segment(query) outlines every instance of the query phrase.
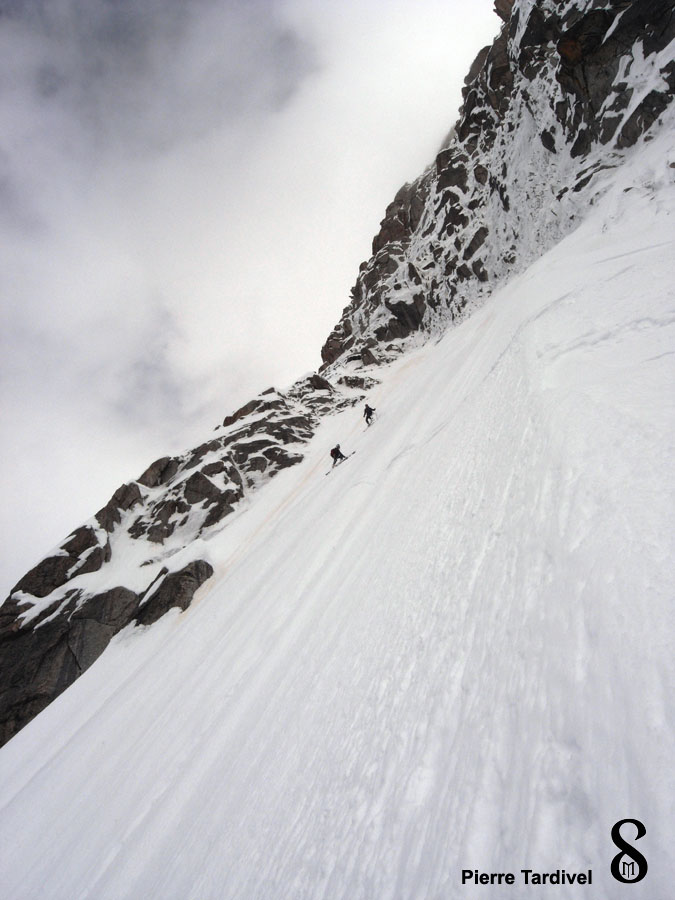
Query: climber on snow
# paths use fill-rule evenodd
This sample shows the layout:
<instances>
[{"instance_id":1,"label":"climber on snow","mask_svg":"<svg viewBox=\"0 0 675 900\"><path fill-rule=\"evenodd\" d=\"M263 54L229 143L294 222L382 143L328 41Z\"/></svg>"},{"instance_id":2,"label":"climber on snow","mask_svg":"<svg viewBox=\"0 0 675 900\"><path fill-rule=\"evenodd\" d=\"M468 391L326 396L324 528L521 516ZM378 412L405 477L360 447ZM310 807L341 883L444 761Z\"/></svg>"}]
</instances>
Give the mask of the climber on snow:
<instances>
[{"instance_id":1,"label":"climber on snow","mask_svg":"<svg viewBox=\"0 0 675 900\"><path fill-rule=\"evenodd\" d=\"M364 412L364 417L368 426L372 425L371 424L372 417L375 411L375 409L366 404Z\"/></svg>"},{"instance_id":2,"label":"climber on snow","mask_svg":"<svg viewBox=\"0 0 675 900\"><path fill-rule=\"evenodd\" d=\"M333 448L331 449L330 454L333 460L333 467L340 461L341 461L347 458L342 453L340 449L340 445L338 444Z\"/></svg>"}]
</instances>

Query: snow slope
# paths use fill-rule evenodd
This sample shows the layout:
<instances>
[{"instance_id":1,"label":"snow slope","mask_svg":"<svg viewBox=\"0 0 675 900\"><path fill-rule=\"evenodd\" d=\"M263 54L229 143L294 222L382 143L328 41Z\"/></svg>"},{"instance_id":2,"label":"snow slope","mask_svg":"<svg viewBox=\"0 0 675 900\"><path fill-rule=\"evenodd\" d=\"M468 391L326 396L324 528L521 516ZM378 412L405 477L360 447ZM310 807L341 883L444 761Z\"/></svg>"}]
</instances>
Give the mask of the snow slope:
<instances>
[{"instance_id":1,"label":"snow slope","mask_svg":"<svg viewBox=\"0 0 675 900\"><path fill-rule=\"evenodd\" d=\"M301 464L278 475L252 505L196 551L217 569L185 614L170 613L150 629L125 629L83 676L1 750L0 821L3 896L14 900L304 898L594 897L666 898L672 892L674 800L673 480L674 234L673 139L667 134L648 144L605 182L605 194L579 228L437 343L415 350L388 367L369 399L379 414L369 430L356 409L325 420ZM625 890L612 880L610 827L621 817L638 817L648 828L638 847L650 861L647 879ZM593 871L593 887L461 887L461 869ZM328 448L336 441L357 454L329 475Z\"/></svg>"}]
</instances>

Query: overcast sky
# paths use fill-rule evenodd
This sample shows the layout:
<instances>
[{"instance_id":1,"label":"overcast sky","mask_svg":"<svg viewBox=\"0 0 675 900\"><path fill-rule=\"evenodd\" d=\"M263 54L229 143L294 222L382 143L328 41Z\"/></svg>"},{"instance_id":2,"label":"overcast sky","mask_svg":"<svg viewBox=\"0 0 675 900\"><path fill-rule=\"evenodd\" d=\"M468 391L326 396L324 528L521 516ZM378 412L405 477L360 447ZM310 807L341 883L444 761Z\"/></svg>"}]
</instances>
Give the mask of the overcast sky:
<instances>
[{"instance_id":1,"label":"overcast sky","mask_svg":"<svg viewBox=\"0 0 675 900\"><path fill-rule=\"evenodd\" d=\"M479 49L494 38L500 23L487 0L133 0L0 0L0 260L2 403L2 537L0 555L0 601L19 576L106 502L117 485L137 476L154 459L205 440L225 415L271 384L281 388L320 364L320 347L340 315L386 207L400 185L415 178L432 159L457 115L463 78Z\"/></svg>"}]
</instances>

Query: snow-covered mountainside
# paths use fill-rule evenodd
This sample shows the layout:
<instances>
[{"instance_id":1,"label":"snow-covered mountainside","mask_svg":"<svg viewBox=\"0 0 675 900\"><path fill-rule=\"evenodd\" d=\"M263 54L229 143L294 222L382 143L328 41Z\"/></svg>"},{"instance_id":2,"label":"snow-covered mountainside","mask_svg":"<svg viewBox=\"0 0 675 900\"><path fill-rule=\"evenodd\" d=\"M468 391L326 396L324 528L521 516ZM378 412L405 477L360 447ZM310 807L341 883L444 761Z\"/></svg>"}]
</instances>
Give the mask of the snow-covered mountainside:
<instances>
[{"instance_id":1,"label":"snow-covered mountainside","mask_svg":"<svg viewBox=\"0 0 675 900\"><path fill-rule=\"evenodd\" d=\"M461 886L461 869L517 873L512 897L669 898L675 857L671 836L675 775L673 592L673 433L675 138L672 131L636 148L623 167L598 176L595 203L581 225L457 327L381 368L368 398L378 413L368 429L358 407L324 417L299 464L282 470L245 510L177 555L176 569L198 556L215 570L185 612L173 609L151 627L124 627L94 665L1 750L0 802L3 895L16 900L94 898L329 900L504 896L505 887ZM646 879L623 887L610 876L612 824L628 816L644 822L648 834L637 844L650 864ZM592 873L593 885L522 886L520 869ZM326 450L337 441L356 454L331 472Z\"/></svg>"},{"instance_id":2,"label":"snow-covered mountainside","mask_svg":"<svg viewBox=\"0 0 675 900\"><path fill-rule=\"evenodd\" d=\"M303 377L287 391L269 390L227 418L203 444L179 457L159 459L135 480L119 488L104 509L78 528L19 581L0 610L0 661L4 679L0 695L0 743L7 741L96 660L115 633L132 621L149 625L174 606L186 609L198 587L213 574L210 565L196 554L200 538L209 538L248 508L258 489L285 468L303 462L306 446L325 418L360 402L381 377L379 367L422 339L439 333L480 304L498 285L532 262L582 221L607 171L621 168L640 142L661 131L669 115L675 79L672 44L675 26L671 0L636 0L632 2L500 0L495 6L504 23L493 46L480 51L467 78L461 115L434 164L412 185L404 185L389 208L373 244L373 257L362 265L350 303L323 348L321 373Z\"/></svg>"},{"instance_id":3,"label":"snow-covered mountainside","mask_svg":"<svg viewBox=\"0 0 675 900\"><path fill-rule=\"evenodd\" d=\"M401 898L465 896L460 870L594 870L595 896L613 898L611 825L630 815L648 826L649 877L630 889L635 897L667 897L675 858L669 844L674 786L672 583L675 140L674 5L656 0L497 0L502 32L471 66L460 117L434 164L392 202L340 321L323 347L323 366L285 390L270 389L225 419L200 446L179 457L159 459L23 577L0 609L0 736L3 742L0 814L5 892L12 897ZM357 454L331 473L327 449L338 441ZM378 409L371 429L362 422L363 398ZM556 886L555 897L580 897L583 887Z\"/></svg>"}]
</instances>

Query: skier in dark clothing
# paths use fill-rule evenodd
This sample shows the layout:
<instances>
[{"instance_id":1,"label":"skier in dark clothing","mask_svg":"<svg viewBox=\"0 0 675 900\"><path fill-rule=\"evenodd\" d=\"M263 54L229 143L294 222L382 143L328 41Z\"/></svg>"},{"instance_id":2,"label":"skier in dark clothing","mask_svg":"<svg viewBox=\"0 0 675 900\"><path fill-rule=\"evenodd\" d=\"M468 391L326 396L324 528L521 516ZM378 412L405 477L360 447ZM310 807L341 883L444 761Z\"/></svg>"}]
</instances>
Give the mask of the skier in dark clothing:
<instances>
[{"instance_id":1,"label":"skier in dark clothing","mask_svg":"<svg viewBox=\"0 0 675 900\"><path fill-rule=\"evenodd\" d=\"M341 453L340 446L338 443L334 448L331 449L330 454L333 459L333 467L340 461L341 461L347 458Z\"/></svg>"},{"instance_id":2,"label":"skier in dark clothing","mask_svg":"<svg viewBox=\"0 0 675 900\"><path fill-rule=\"evenodd\" d=\"M364 417L368 426L372 425L371 424L372 417L375 411L375 409L366 404L364 412Z\"/></svg>"}]
</instances>

